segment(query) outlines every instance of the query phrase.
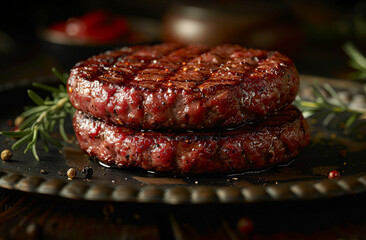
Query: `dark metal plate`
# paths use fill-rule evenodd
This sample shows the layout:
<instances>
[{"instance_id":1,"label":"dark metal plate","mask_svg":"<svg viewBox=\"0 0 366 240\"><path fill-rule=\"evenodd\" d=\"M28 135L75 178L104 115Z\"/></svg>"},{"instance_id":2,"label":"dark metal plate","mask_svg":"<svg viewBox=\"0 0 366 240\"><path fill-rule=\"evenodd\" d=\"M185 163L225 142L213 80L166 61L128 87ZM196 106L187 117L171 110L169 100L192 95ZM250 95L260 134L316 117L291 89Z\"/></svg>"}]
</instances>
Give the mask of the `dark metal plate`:
<instances>
[{"instance_id":1,"label":"dark metal plate","mask_svg":"<svg viewBox=\"0 0 366 240\"><path fill-rule=\"evenodd\" d=\"M135 169L120 169L103 166L88 157L80 151L76 145L69 144L63 149L52 148L48 154L39 147L40 162L35 161L30 153L23 154L23 150L13 151L13 160L4 162L0 160L0 187L28 192L74 199L100 201L163 203L169 204L246 203L269 201L324 198L366 192L366 149L365 128L346 135L332 124L327 128L310 121L312 129L312 144L287 166L274 167L261 172L232 175L203 175L205 176L159 174ZM22 110L22 106L30 104L25 90L31 87L28 82L0 86L0 99L1 105L0 130L9 130L12 121ZM346 91L351 96L358 96L360 89L360 85L343 81L323 79L318 78L319 81L326 81L342 91ZM300 94L306 94L309 85L315 77L302 76L302 85ZM0 136L0 150L11 147L14 140ZM77 168L77 177L72 180L67 180L66 171L71 167ZM93 168L93 175L89 181L81 171L84 166L89 166ZM341 173L341 177L328 181L328 173L333 170L337 170ZM72 137L72 129L69 121L68 131ZM48 81L51 79L37 79L34 81Z\"/></svg>"}]
</instances>

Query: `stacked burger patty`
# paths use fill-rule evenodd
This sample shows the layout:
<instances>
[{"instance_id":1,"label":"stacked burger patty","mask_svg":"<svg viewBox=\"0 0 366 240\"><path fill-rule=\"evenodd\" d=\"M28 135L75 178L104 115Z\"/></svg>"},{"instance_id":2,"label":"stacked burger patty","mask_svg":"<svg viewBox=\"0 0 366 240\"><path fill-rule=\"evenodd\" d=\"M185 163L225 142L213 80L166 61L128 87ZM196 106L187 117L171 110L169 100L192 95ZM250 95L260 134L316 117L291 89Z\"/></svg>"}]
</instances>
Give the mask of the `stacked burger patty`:
<instances>
[{"instance_id":1,"label":"stacked burger patty","mask_svg":"<svg viewBox=\"0 0 366 240\"><path fill-rule=\"evenodd\" d=\"M238 45L222 45L211 47L200 45L183 45L165 43L160 45L126 47L101 54L77 63L71 71L67 87L71 102L77 110L74 116L73 123L75 134L82 149L106 164L122 167L137 167L149 170L183 173L234 173L265 168L277 164L287 162L295 157L310 141L308 125L297 108L290 105L298 92L299 80L297 71L292 61L279 52L245 48Z\"/></svg>"}]
</instances>

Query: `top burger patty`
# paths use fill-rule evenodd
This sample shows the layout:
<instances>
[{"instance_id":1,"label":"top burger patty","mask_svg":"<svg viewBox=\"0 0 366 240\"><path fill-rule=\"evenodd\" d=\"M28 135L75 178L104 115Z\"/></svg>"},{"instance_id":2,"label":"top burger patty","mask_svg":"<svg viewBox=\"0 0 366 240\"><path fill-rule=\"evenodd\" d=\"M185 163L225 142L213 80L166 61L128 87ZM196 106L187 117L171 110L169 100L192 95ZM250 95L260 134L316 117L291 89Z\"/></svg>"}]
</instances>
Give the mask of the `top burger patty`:
<instances>
[{"instance_id":1,"label":"top burger patty","mask_svg":"<svg viewBox=\"0 0 366 240\"><path fill-rule=\"evenodd\" d=\"M110 121L118 125L124 125L132 128L153 129L163 128L178 129L198 129L220 127L233 127L255 119L261 118L291 103L294 99L297 93L299 82L298 74L293 62L280 52L245 48L238 45L221 45L211 48L201 45L191 45L185 46L174 44L165 43L160 45L126 47L94 56L78 63L72 68L68 84L68 91L71 101L75 108L96 117Z\"/></svg>"}]
</instances>

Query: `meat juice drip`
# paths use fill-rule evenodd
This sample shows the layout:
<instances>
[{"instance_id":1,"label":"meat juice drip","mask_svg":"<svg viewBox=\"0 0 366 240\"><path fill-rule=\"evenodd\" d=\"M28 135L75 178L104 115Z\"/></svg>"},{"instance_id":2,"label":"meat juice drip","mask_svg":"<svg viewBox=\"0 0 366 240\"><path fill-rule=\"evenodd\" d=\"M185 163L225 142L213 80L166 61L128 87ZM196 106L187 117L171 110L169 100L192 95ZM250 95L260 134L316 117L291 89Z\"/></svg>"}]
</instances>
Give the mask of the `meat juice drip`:
<instances>
[{"instance_id":1,"label":"meat juice drip","mask_svg":"<svg viewBox=\"0 0 366 240\"><path fill-rule=\"evenodd\" d=\"M88 166L90 163L90 161L87 155L79 148L65 147L64 150L65 158L65 162L67 166L72 167L78 169L83 169L83 167Z\"/></svg>"}]
</instances>

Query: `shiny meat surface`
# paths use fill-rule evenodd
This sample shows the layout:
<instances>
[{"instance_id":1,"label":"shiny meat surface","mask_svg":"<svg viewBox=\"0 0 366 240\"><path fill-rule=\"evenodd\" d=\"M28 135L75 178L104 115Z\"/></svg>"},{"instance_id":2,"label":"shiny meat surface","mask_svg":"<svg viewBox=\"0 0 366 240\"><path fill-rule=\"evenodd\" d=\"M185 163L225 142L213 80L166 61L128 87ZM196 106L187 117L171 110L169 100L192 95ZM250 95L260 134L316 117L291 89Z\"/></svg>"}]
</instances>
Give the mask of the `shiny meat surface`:
<instances>
[{"instance_id":1,"label":"shiny meat surface","mask_svg":"<svg viewBox=\"0 0 366 240\"><path fill-rule=\"evenodd\" d=\"M265 116L290 104L295 98L299 84L299 78L294 63L288 58L279 52L245 48L238 45L221 45L211 48L200 45L192 45L184 46L173 44L165 43L159 45L126 47L101 54L77 63L71 71L67 89L72 103L75 108L98 118L110 121L118 125L141 129L203 129L221 127L233 127Z\"/></svg>"},{"instance_id":2,"label":"shiny meat surface","mask_svg":"<svg viewBox=\"0 0 366 240\"><path fill-rule=\"evenodd\" d=\"M246 171L262 169L276 164L285 163L297 156L300 150L307 146L310 141L309 128L306 121L295 107L289 106L258 123L246 125L233 130L226 130L211 132L196 132L176 133L160 131L143 131L115 125L95 118L78 111L74 115L73 124L76 136L81 148L91 156L98 157L100 161L110 165L115 165L119 167L138 167L148 170L195 174L210 173L238 173Z\"/></svg>"}]
</instances>

